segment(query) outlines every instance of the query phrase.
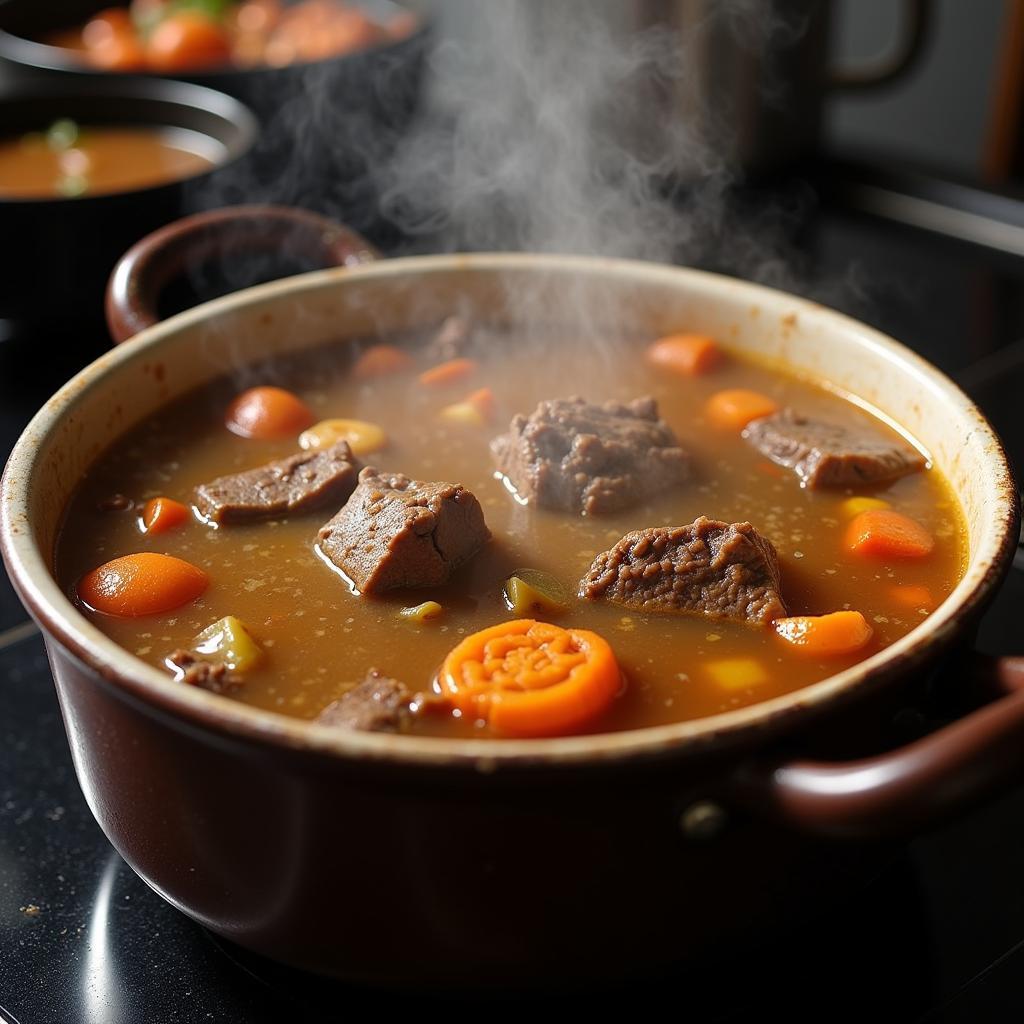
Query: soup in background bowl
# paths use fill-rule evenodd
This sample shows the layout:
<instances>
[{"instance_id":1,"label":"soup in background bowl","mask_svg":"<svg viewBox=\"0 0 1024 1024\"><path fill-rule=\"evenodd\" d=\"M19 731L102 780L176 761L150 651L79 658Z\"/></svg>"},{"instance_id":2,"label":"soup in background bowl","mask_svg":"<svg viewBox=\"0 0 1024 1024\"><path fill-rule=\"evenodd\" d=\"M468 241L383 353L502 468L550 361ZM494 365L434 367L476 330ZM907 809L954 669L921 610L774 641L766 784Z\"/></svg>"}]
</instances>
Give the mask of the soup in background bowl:
<instances>
[{"instance_id":1,"label":"soup in background bowl","mask_svg":"<svg viewBox=\"0 0 1024 1024\"><path fill-rule=\"evenodd\" d=\"M798 298L713 275L640 263L551 256L428 256L305 275L221 299L156 326L97 361L61 391L31 423L4 472L0 541L17 591L43 627L74 758L90 807L122 855L166 899L218 934L284 962L340 977L424 985L507 985L510 963L521 985L592 981L707 952L755 929L778 926L824 898L864 850L814 836L876 836L894 827L913 828L1018 769L1024 702L1015 692L906 749L855 762L839 761L845 751L879 749L885 725L934 663L969 639L971 626L1008 566L1017 538L1017 498L999 442L973 405L932 366L872 329ZM649 341L686 326L720 340L742 371L766 358L879 409L922 445L937 470L935 502L952 493L963 514L954 531L967 557L947 596L921 623L859 661L791 693L681 721L590 735L501 739L381 734L308 722L186 684L110 639L73 601L74 565L55 575L54 557L70 503L97 462L155 415L190 408L188 396L231 374L224 400L266 379L246 372L268 360L306 359L323 344L395 337L439 323L454 311L510 338L523 335L522 307L508 298L527 294L538 322L553 323L558 298L574 294L608 335ZM223 404L187 428L222 440ZM419 626L395 619L391 644L415 645ZM701 429L689 430L667 403L663 410L698 453ZM322 563L325 591L357 601ZM410 425L398 413L381 426L398 439ZM1019 667L1007 661L995 675L1010 687ZM531 412L525 390L503 413ZM216 449L197 477L223 470ZM794 383L799 398L834 399ZM424 678L438 668L432 652L422 660ZM488 493L480 493L519 508L508 492ZM800 749L835 762L799 760Z\"/></svg>"},{"instance_id":2,"label":"soup in background bowl","mask_svg":"<svg viewBox=\"0 0 1024 1024\"><path fill-rule=\"evenodd\" d=\"M149 231L216 197L256 139L258 128L251 112L232 97L190 84L159 81L80 81L38 81L13 86L0 100L0 232L6 241L0 252L0 317L11 322L17 334L29 334L28 327L51 332L55 344L77 352L93 343L93 357L106 334L103 316L104 287L114 264L141 231Z\"/></svg>"}]
</instances>

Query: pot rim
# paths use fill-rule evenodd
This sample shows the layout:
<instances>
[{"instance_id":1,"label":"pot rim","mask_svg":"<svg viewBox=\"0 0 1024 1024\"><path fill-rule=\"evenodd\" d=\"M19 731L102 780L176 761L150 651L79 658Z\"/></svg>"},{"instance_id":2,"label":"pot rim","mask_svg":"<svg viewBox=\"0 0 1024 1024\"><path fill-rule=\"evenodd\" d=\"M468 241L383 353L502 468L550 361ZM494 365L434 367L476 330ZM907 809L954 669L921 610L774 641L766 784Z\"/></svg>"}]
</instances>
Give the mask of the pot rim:
<instances>
[{"instance_id":1,"label":"pot rim","mask_svg":"<svg viewBox=\"0 0 1024 1024\"><path fill-rule=\"evenodd\" d=\"M407 257L354 267L316 271L265 284L205 303L145 330L130 342L99 357L60 389L34 417L14 447L0 483L0 549L22 601L46 634L124 695L191 726L274 747L291 748L348 760L443 766L469 765L478 771L589 762L600 764L665 755L693 754L758 739L798 723L836 701L859 694L937 653L987 601L1003 576L1017 545L1018 499L1005 451L991 426L970 399L937 368L890 337L844 314L774 289L709 272L642 261L559 255L483 253ZM541 272L545 270L613 273L627 283L633 279L689 282L697 293L742 301L772 312L810 316L855 333L864 347L964 409L984 443L987 459L980 468L996 507L996 524L978 551L972 551L963 577L945 602L907 635L858 664L793 693L701 719L622 732L528 740L462 740L343 731L250 706L195 688L182 686L111 641L76 608L52 576L49 557L39 550L27 512L40 445L96 382L148 357L168 338L250 305L270 303L295 293L336 288L349 279L469 271L492 273L504 271Z\"/></svg>"}]
</instances>

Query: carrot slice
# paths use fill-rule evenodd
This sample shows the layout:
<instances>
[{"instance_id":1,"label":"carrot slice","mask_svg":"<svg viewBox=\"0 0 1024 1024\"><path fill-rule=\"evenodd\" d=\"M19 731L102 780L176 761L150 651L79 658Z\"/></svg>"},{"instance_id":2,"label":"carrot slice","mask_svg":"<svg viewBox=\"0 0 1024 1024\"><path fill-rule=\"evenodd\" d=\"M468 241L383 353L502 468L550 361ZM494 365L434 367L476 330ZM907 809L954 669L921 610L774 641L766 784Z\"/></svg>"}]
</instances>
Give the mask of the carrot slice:
<instances>
[{"instance_id":1,"label":"carrot slice","mask_svg":"<svg viewBox=\"0 0 1024 1024\"><path fill-rule=\"evenodd\" d=\"M486 721L493 733L511 737L535 737L559 735L575 731L609 707L621 685L621 672L611 648L603 638L587 630L567 629L530 619L521 619L495 625L467 637L448 654L437 677L443 695L465 716Z\"/></svg>"},{"instance_id":2,"label":"carrot slice","mask_svg":"<svg viewBox=\"0 0 1024 1024\"><path fill-rule=\"evenodd\" d=\"M484 417L489 417L493 413L495 400L493 392L489 387L484 387L473 392L466 398L466 402L479 410Z\"/></svg>"},{"instance_id":3,"label":"carrot slice","mask_svg":"<svg viewBox=\"0 0 1024 1024\"><path fill-rule=\"evenodd\" d=\"M853 554L874 559L907 559L927 557L934 549L934 538L924 526L909 517L890 509L870 509L859 514L849 524L844 539L847 550Z\"/></svg>"},{"instance_id":4,"label":"carrot slice","mask_svg":"<svg viewBox=\"0 0 1024 1024\"><path fill-rule=\"evenodd\" d=\"M186 506L172 499L162 496L151 499L145 504L142 515L142 521L146 533L156 534L165 532L185 522L189 516L189 511Z\"/></svg>"},{"instance_id":5,"label":"carrot slice","mask_svg":"<svg viewBox=\"0 0 1024 1024\"><path fill-rule=\"evenodd\" d=\"M358 379L368 379L400 372L412 365L413 359L408 353L392 345L380 344L366 349L355 362L352 369L352 375Z\"/></svg>"},{"instance_id":6,"label":"carrot slice","mask_svg":"<svg viewBox=\"0 0 1024 1024\"><path fill-rule=\"evenodd\" d=\"M494 406L494 399L493 392L488 388L482 388L470 394L464 401L452 404L441 409L439 414L441 418L456 423L461 423L476 426L482 426L492 418Z\"/></svg>"},{"instance_id":7,"label":"carrot slice","mask_svg":"<svg viewBox=\"0 0 1024 1024\"><path fill-rule=\"evenodd\" d=\"M478 364L473 360L465 358L456 358L440 364L425 371L418 376L421 384L433 387L448 385L461 380L472 374L477 368Z\"/></svg>"},{"instance_id":8,"label":"carrot slice","mask_svg":"<svg viewBox=\"0 0 1024 1024\"><path fill-rule=\"evenodd\" d=\"M232 432L246 438L271 439L287 437L298 433L311 425L315 418L308 406L293 393L281 388L272 386L260 386L248 390L238 395L229 406L225 418L226 424Z\"/></svg>"},{"instance_id":9,"label":"carrot slice","mask_svg":"<svg viewBox=\"0 0 1024 1024\"><path fill-rule=\"evenodd\" d=\"M231 56L230 41L226 31L217 20L199 11L181 10L162 18L153 29L147 40L146 53L150 69L159 72L179 72L189 70L208 70L226 64Z\"/></svg>"},{"instance_id":10,"label":"carrot slice","mask_svg":"<svg viewBox=\"0 0 1024 1024\"><path fill-rule=\"evenodd\" d=\"M727 389L713 394L708 400L705 407L706 414L713 425L721 429L740 431L753 420L770 415L778 410L778 404L771 398L755 391L744 389Z\"/></svg>"},{"instance_id":11,"label":"carrot slice","mask_svg":"<svg viewBox=\"0 0 1024 1024\"><path fill-rule=\"evenodd\" d=\"M909 608L931 610L934 606L934 600L930 588L924 585L900 584L890 588L889 592L892 598L899 603Z\"/></svg>"},{"instance_id":12,"label":"carrot slice","mask_svg":"<svg viewBox=\"0 0 1024 1024\"><path fill-rule=\"evenodd\" d=\"M106 563L88 573L80 580L77 589L79 599L94 610L115 616L132 617L156 614L168 611L195 600L206 590L210 579L204 571L188 562L169 555L150 552L141 552L120 557Z\"/></svg>"},{"instance_id":13,"label":"carrot slice","mask_svg":"<svg viewBox=\"0 0 1024 1024\"><path fill-rule=\"evenodd\" d=\"M708 372L716 367L722 361L722 353L714 339L708 336L697 334L674 334L660 339L649 346L646 354L648 363L683 376L697 376Z\"/></svg>"},{"instance_id":14,"label":"carrot slice","mask_svg":"<svg viewBox=\"0 0 1024 1024\"><path fill-rule=\"evenodd\" d=\"M864 647L871 639L873 630L860 612L843 610L819 616L799 616L775 619L773 625L778 635L802 652L813 657L829 657L850 654Z\"/></svg>"}]
</instances>

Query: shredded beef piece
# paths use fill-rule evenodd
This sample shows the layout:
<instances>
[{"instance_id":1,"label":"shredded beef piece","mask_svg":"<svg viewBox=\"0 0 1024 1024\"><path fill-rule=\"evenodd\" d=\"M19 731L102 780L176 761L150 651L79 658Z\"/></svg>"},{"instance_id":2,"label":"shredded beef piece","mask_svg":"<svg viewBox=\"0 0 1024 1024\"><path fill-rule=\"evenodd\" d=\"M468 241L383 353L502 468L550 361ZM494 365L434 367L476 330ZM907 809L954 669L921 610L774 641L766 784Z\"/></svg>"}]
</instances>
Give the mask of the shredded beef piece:
<instances>
[{"instance_id":1,"label":"shredded beef piece","mask_svg":"<svg viewBox=\"0 0 1024 1024\"><path fill-rule=\"evenodd\" d=\"M648 396L624 404L613 402L596 405L575 397L542 401L529 417L514 416L508 433L495 439L490 446L498 469L522 497L543 507L591 514L618 510L641 502L650 496L685 480L689 474L689 458L667 425L658 418L656 402Z\"/></svg>"},{"instance_id":2,"label":"shredded beef piece","mask_svg":"<svg viewBox=\"0 0 1024 1024\"><path fill-rule=\"evenodd\" d=\"M743 432L743 437L773 462L793 470L808 488L843 487L892 480L922 468L926 464L921 454L894 434L888 436L866 425L851 427L810 419L788 408L775 414L752 421Z\"/></svg>"},{"instance_id":3,"label":"shredded beef piece","mask_svg":"<svg viewBox=\"0 0 1024 1024\"><path fill-rule=\"evenodd\" d=\"M365 731L387 732L396 733L404 730L411 714L410 703L413 694L400 682L382 674L376 669L370 669L364 681L323 709L315 721L325 725Z\"/></svg>"},{"instance_id":4,"label":"shredded beef piece","mask_svg":"<svg viewBox=\"0 0 1024 1024\"><path fill-rule=\"evenodd\" d=\"M358 464L346 441L340 441L327 448L300 453L245 472L221 477L196 489L196 506L207 519L216 523L233 523L302 511L332 502L345 500L355 487Z\"/></svg>"},{"instance_id":5,"label":"shredded beef piece","mask_svg":"<svg viewBox=\"0 0 1024 1024\"><path fill-rule=\"evenodd\" d=\"M701 517L690 525L670 528L651 528L626 534L613 548L597 556L580 584L579 596L592 600L603 599L644 612L670 612L692 614L762 625L787 614L780 593L780 574L777 554L772 544L748 523L730 524Z\"/></svg>"},{"instance_id":6,"label":"shredded beef piece","mask_svg":"<svg viewBox=\"0 0 1024 1024\"><path fill-rule=\"evenodd\" d=\"M350 578L361 593L377 593L396 588L411 588L444 584L455 570L473 557L490 537L479 502L472 493L456 483L415 481L401 474L380 474L370 466L361 471L356 489L341 510L319 530L319 549Z\"/></svg>"},{"instance_id":7,"label":"shredded beef piece","mask_svg":"<svg viewBox=\"0 0 1024 1024\"><path fill-rule=\"evenodd\" d=\"M201 659L193 652L178 648L167 659L168 663L174 665L178 671L178 679L186 684L200 687L214 693L224 693L239 688L243 681L222 662L212 662Z\"/></svg>"}]
</instances>

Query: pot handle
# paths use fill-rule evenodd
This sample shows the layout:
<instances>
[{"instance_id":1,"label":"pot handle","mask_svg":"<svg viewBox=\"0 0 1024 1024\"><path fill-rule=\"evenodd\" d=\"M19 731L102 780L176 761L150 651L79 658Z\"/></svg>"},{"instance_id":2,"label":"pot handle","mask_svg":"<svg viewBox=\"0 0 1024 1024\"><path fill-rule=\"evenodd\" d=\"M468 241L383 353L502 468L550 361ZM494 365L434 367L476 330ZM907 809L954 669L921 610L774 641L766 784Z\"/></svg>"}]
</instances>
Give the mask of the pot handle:
<instances>
[{"instance_id":1,"label":"pot handle","mask_svg":"<svg viewBox=\"0 0 1024 1024\"><path fill-rule=\"evenodd\" d=\"M142 238L120 258L108 282L105 305L107 323L114 342L120 344L158 321L157 302L162 290L189 267L208 261L211 257L284 252L293 257L326 267L355 266L379 258L379 252L356 232L324 216L305 209L267 205L243 205L200 213L176 221Z\"/></svg>"},{"instance_id":2,"label":"pot handle","mask_svg":"<svg viewBox=\"0 0 1024 1024\"><path fill-rule=\"evenodd\" d=\"M860 760L836 763L779 759L742 765L730 784L729 795L755 813L769 815L804 832L839 838L875 838L935 824L960 808L1019 775L1024 763L1024 657L992 658L975 653L972 674L987 692L998 694L997 699L929 735L893 751Z\"/></svg>"},{"instance_id":3,"label":"pot handle","mask_svg":"<svg viewBox=\"0 0 1024 1024\"><path fill-rule=\"evenodd\" d=\"M934 14L932 0L904 0L903 6L905 11L902 33L891 53L883 55L859 67L833 69L828 73L827 83L831 88L846 90L862 90L889 84L903 75L917 62L923 52Z\"/></svg>"}]
</instances>

